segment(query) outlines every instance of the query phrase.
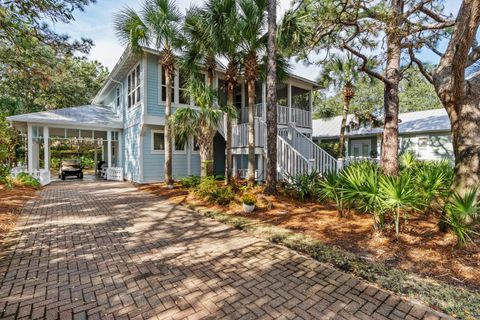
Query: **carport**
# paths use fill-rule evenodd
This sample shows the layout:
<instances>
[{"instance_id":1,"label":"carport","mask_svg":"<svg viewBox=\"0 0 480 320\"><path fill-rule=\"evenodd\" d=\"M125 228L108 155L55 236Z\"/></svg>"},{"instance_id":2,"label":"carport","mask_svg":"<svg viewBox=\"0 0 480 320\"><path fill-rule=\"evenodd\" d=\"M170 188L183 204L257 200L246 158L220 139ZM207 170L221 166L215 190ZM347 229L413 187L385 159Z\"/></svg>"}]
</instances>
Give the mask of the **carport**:
<instances>
[{"instance_id":1,"label":"carport","mask_svg":"<svg viewBox=\"0 0 480 320\"><path fill-rule=\"evenodd\" d=\"M12 116L7 118L11 125L22 133L26 137L27 163L25 170L30 174L38 177L45 183L46 178L50 179L50 148L53 141L69 140L80 141L91 141L95 147L95 165L98 161L97 148L101 150L101 159L107 163L109 168L116 167L123 167L122 155L123 145L122 131L123 127L120 116L109 108L96 105L86 105L84 106L53 110ZM43 153L43 166L41 167L40 161L41 149Z\"/></svg>"}]
</instances>

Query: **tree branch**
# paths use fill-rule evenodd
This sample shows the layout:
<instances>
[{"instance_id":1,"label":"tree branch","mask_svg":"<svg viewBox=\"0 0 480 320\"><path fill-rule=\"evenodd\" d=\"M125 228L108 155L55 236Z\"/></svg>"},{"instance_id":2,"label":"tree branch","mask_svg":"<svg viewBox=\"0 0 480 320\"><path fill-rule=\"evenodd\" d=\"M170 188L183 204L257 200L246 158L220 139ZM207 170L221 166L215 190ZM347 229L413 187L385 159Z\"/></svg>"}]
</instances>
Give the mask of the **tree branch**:
<instances>
[{"instance_id":1,"label":"tree branch","mask_svg":"<svg viewBox=\"0 0 480 320\"><path fill-rule=\"evenodd\" d=\"M367 67L368 61L368 60L367 56L361 53L353 48L349 46L345 43L343 43L342 48L343 48L348 51L362 60L362 64L360 66L359 70L364 72L373 77L385 83L389 82L388 81L383 75L372 70Z\"/></svg>"},{"instance_id":2,"label":"tree branch","mask_svg":"<svg viewBox=\"0 0 480 320\"><path fill-rule=\"evenodd\" d=\"M408 34L412 35L423 31L434 30L439 30L454 26L455 25L455 21L447 20L446 21L437 23L424 24L412 29ZM416 25L416 24L410 21L407 22L412 25Z\"/></svg>"},{"instance_id":3,"label":"tree branch","mask_svg":"<svg viewBox=\"0 0 480 320\"><path fill-rule=\"evenodd\" d=\"M466 67L467 65L467 67L471 65L476 62L476 61L480 59L480 45L472 48L472 50L468 56L467 61Z\"/></svg>"},{"instance_id":4,"label":"tree branch","mask_svg":"<svg viewBox=\"0 0 480 320\"><path fill-rule=\"evenodd\" d=\"M418 11L427 4L433 1L434 0L425 0L423 1L422 1L415 6L411 8L406 13L405 11L404 17L407 18L411 15Z\"/></svg>"},{"instance_id":5,"label":"tree branch","mask_svg":"<svg viewBox=\"0 0 480 320\"><path fill-rule=\"evenodd\" d=\"M438 22L441 23L450 21L439 14L423 6L422 5L419 9L419 11L420 11L429 17Z\"/></svg>"},{"instance_id":6,"label":"tree branch","mask_svg":"<svg viewBox=\"0 0 480 320\"><path fill-rule=\"evenodd\" d=\"M417 65L419 69L422 74L427 80L428 81L433 84L433 78L431 74L426 70L422 62L416 57L412 46L411 45L408 49L409 54L411 61L412 61Z\"/></svg>"}]
</instances>

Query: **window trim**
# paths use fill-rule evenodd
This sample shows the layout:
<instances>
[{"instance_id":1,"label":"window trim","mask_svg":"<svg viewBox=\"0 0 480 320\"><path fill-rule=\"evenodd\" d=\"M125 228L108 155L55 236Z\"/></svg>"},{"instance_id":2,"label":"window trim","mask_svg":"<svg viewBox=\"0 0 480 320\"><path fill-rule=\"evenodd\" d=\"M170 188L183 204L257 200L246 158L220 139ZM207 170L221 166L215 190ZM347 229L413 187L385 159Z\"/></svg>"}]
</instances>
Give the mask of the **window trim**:
<instances>
[{"instance_id":1,"label":"window trim","mask_svg":"<svg viewBox=\"0 0 480 320\"><path fill-rule=\"evenodd\" d=\"M190 140L191 142L191 150L192 154L199 154L200 152L200 150L195 150L194 147L194 142L195 138L193 135Z\"/></svg>"},{"instance_id":2,"label":"window trim","mask_svg":"<svg viewBox=\"0 0 480 320\"><path fill-rule=\"evenodd\" d=\"M154 154L163 154L165 153L165 149L161 150L155 150L154 147L154 137L155 133L163 133L164 135L164 130L158 129L152 129L151 132L151 153Z\"/></svg>"},{"instance_id":3,"label":"window trim","mask_svg":"<svg viewBox=\"0 0 480 320\"><path fill-rule=\"evenodd\" d=\"M142 73L143 73L142 69L141 62L139 62L135 64L135 66L127 73L126 82L126 106L128 110L132 110L136 108L141 105L142 101L142 84L143 86L142 79ZM129 86L128 79L133 73L133 72L137 70L137 67L141 67L139 69L139 75L136 74L136 79L140 80L139 81L138 85L131 91L129 91ZM135 93L135 100L137 100L136 96L139 91L140 95L140 97L138 101L134 102L136 103L129 106L128 107L129 97L134 91Z\"/></svg>"},{"instance_id":4,"label":"window trim","mask_svg":"<svg viewBox=\"0 0 480 320\"><path fill-rule=\"evenodd\" d=\"M119 108L121 104L121 93L120 86L117 86L115 90L115 104L116 108Z\"/></svg>"},{"instance_id":5,"label":"window trim","mask_svg":"<svg viewBox=\"0 0 480 320\"><path fill-rule=\"evenodd\" d=\"M172 150L174 154L185 154L187 153L187 149L189 144L189 139L186 140L188 141L185 141L184 149L182 150L176 150L175 137L173 137L172 142Z\"/></svg>"}]
</instances>

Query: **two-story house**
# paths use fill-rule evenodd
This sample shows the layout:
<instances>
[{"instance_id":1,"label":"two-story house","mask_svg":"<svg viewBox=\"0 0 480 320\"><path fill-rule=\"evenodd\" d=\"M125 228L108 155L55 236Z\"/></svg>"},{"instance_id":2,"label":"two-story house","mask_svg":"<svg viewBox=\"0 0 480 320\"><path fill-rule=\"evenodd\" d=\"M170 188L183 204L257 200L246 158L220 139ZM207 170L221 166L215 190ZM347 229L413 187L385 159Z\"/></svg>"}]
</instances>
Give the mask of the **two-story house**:
<instances>
[{"instance_id":1,"label":"two-story house","mask_svg":"<svg viewBox=\"0 0 480 320\"><path fill-rule=\"evenodd\" d=\"M142 58L126 50L114 67L107 80L90 105L13 116L8 118L13 126L26 134L28 150L28 171L32 173L40 169L40 149L43 150L44 175L49 170L50 156L49 148L51 139L80 139L94 141L103 151L95 158L105 161L109 167L122 169L123 178L138 183L162 181L164 176L164 137L166 88L164 74L158 60L159 52L146 48ZM312 81L291 74L277 87L278 107L278 173L295 175L311 170L323 171L336 169L336 161L311 141L312 131L312 106L311 95L317 84ZM233 159L234 173L243 177L247 169L247 131L248 127L247 88L241 76L234 95L234 103L237 107L239 116L233 125ZM257 179L263 179L266 153L266 129L265 118L266 84L259 81L255 87L255 132ZM185 146L174 142L173 161L173 173L176 178L200 174L200 157L194 136ZM215 174L225 174L225 125L223 121L214 140L214 162ZM173 113L177 108L190 107L195 108L192 101L183 94L186 79L176 71L173 89ZM219 61L215 76L215 86L221 89L224 85L224 67Z\"/></svg>"}]
</instances>

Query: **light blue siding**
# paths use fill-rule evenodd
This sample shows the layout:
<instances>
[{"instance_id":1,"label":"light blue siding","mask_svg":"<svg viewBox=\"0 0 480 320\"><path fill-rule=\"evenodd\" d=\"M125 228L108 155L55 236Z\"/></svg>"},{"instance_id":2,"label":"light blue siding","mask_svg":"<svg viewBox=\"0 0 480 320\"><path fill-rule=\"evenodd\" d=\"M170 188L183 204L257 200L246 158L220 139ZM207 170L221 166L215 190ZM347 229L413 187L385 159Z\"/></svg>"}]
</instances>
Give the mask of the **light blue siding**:
<instances>
[{"instance_id":1,"label":"light blue siding","mask_svg":"<svg viewBox=\"0 0 480 320\"><path fill-rule=\"evenodd\" d=\"M159 86L160 88L159 70L158 57L153 55L149 54L147 58L147 106L146 110L148 115L157 116L165 116L165 108L163 104L159 104Z\"/></svg>"},{"instance_id":2,"label":"light blue siding","mask_svg":"<svg viewBox=\"0 0 480 320\"><path fill-rule=\"evenodd\" d=\"M124 134L123 132L124 140L124 163L125 175L126 179L133 181L138 181L140 172L139 171L139 162L140 156L139 152L140 136L140 124L137 124L130 127L124 129Z\"/></svg>"},{"instance_id":3,"label":"light blue siding","mask_svg":"<svg viewBox=\"0 0 480 320\"><path fill-rule=\"evenodd\" d=\"M200 176L201 172L201 163L200 156L198 153L194 153L191 157L191 174L195 176Z\"/></svg>"},{"instance_id":4,"label":"light blue siding","mask_svg":"<svg viewBox=\"0 0 480 320\"><path fill-rule=\"evenodd\" d=\"M156 153L152 151L152 130L159 130L163 128L159 126L157 127L150 126L145 129L143 144L143 164L144 166L143 181L147 182L160 181L164 181L164 161L165 157L163 153ZM173 175L175 179L188 176L188 153L173 153ZM192 174L200 173L199 160L199 155L192 155ZM198 158L198 161L195 159Z\"/></svg>"}]
</instances>

